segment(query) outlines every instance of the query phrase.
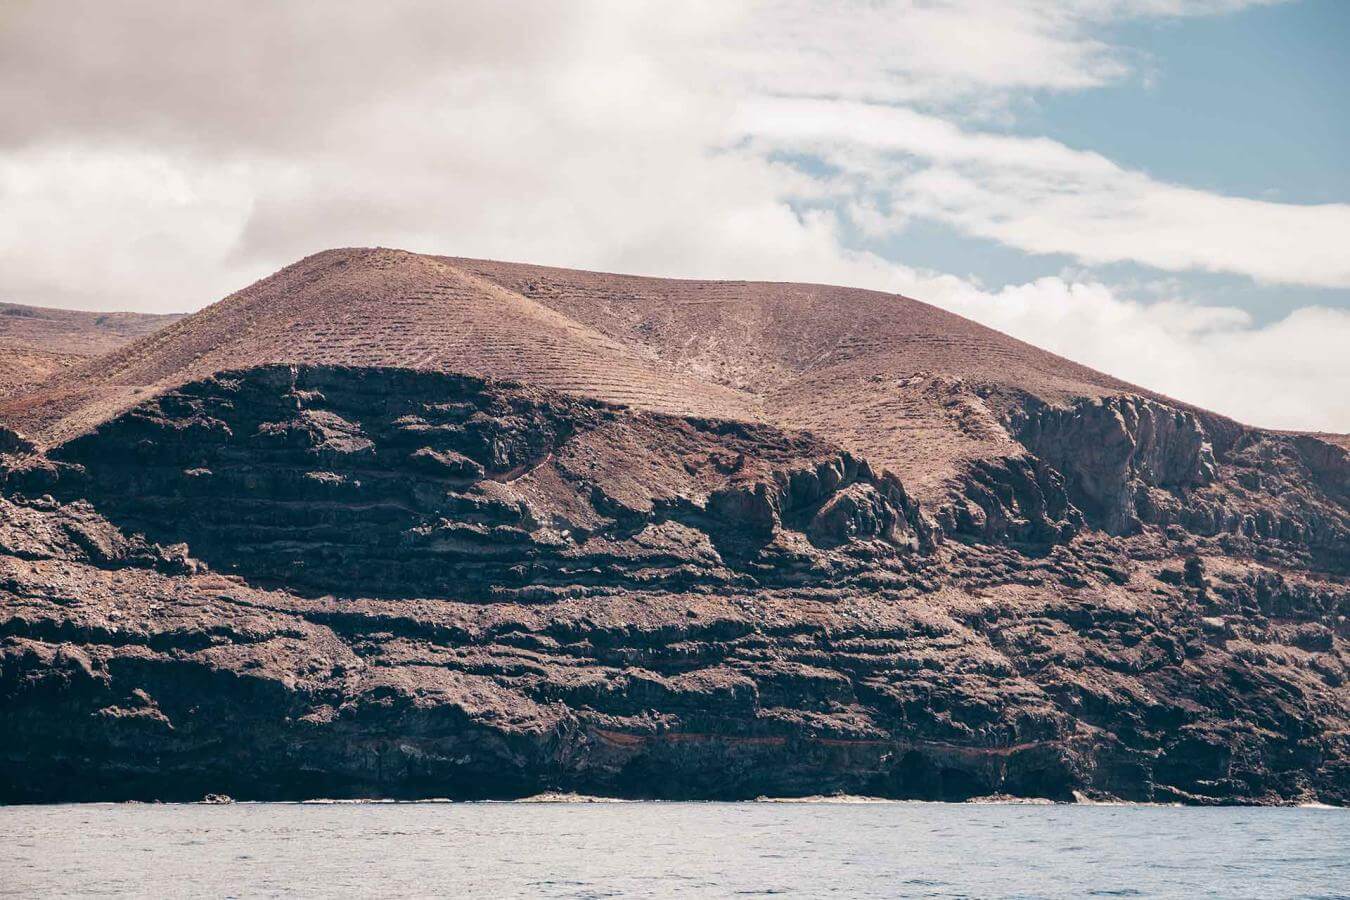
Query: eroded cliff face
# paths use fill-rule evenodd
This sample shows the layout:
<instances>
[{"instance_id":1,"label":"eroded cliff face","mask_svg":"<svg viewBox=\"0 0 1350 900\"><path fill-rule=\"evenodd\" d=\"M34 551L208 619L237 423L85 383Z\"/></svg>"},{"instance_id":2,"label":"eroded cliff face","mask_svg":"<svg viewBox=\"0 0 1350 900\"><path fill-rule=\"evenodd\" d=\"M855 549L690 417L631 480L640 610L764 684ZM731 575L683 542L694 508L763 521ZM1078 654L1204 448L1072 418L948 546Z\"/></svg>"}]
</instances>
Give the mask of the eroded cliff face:
<instances>
[{"instance_id":1,"label":"eroded cliff face","mask_svg":"<svg viewBox=\"0 0 1350 900\"><path fill-rule=\"evenodd\" d=\"M1350 453L1334 440L1314 435L1283 434L1244 427L1223 418L1128 393L1053 405L1024 395L990 394L968 385L955 384L963 405L980 407L988 420L1001 422L1011 448L967 461L948 482L943 499L925 511L939 536L971 543L1000 543L1037 555L1093 529L1121 537L1159 528L1214 554L1232 554L1298 570L1310 569L1343 577L1350 567Z\"/></svg>"},{"instance_id":2,"label":"eroded cliff face","mask_svg":"<svg viewBox=\"0 0 1350 900\"><path fill-rule=\"evenodd\" d=\"M1350 457L1342 447L1312 437L1265 432L1127 394L1058 408L1032 402L1010 414L1010 429L1032 454L1064 475L1068 495L1090 524L1116 535L1136 533L1145 525L1182 528L1219 552L1234 552L1278 563L1345 573L1350 565L1350 517L1345 500Z\"/></svg>"},{"instance_id":3,"label":"eroded cliff face","mask_svg":"<svg viewBox=\"0 0 1350 900\"><path fill-rule=\"evenodd\" d=\"M50 455L61 469L57 495L90 499L113 522L163 543L185 541L211 569L304 591L360 596L537 599L585 589L794 586L870 576L870 562L916 551L931 540L899 482L873 473L867 463L819 441L761 426L664 417L454 376L389 369L301 368L280 366L218 376L159 397Z\"/></svg>"},{"instance_id":4,"label":"eroded cliff face","mask_svg":"<svg viewBox=\"0 0 1350 900\"><path fill-rule=\"evenodd\" d=\"M941 534L970 542L1009 544L1038 551L1070 540L1085 527L1083 513L1070 501L1064 475L1027 452L971 462L952 486L948 502L938 509L935 519Z\"/></svg>"},{"instance_id":5,"label":"eroded cliff face","mask_svg":"<svg viewBox=\"0 0 1350 900\"><path fill-rule=\"evenodd\" d=\"M504 797L556 789L631 796L736 797L847 792L939 799L996 794L1201 802L1350 800L1349 592L1333 565L1346 552L1342 458L1292 437L1224 432L1155 402L1125 398L1063 410L1028 406L1007 421L1026 449L970 471L961 503L929 514L890 476L822 440L760 426L655 415L482 380L406 370L276 366L215 376L161 396L44 456L10 441L0 517L0 800L317 796Z\"/></svg>"},{"instance_id":6,"label":"eroded cliff face","mask_svg":"<svg viewBox=\"0 0 1350 900\"><path fill-rule=\"evenodd\" d=\"M1081 401L1066 409L1035 405L1020 411L1011 424L1016 436L1032 453L1065 475L1071 497L1092 523L1113 534L1133 533L1142 524L1140 514L1148 512L1147 492L1153 488L1179 495L1212 482L1216 473L1213 449L1203 426L1193 413L1172 409L1142 397L1118 396L1096 401Z\"/></svg>"}]
</instances>

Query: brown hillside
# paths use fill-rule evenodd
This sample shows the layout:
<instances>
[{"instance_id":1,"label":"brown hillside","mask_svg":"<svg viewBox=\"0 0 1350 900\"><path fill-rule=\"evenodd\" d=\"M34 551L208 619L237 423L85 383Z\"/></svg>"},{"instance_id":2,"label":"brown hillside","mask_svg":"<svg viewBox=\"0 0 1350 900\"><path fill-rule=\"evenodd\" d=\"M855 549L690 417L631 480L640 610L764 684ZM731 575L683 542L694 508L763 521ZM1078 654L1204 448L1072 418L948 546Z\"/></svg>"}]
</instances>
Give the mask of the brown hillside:
<instances>
[{"instance_id":1,"label":"brown hillside","mask_svg":"<svg viewBox=\"0 0 1350 900\"><path fill-rule=\"evenodd\" d=\"M0 396L5 396L73 367L86 358L108 352L155 331L180 318L178 314L160 315L119 312L105 313L37 307L11 303L0 303Z\"/></svg>"},{"instance_id":2,"label":"brown hillside","mask_svg":"<svg viewBox=\"0 0 1350 900\"><path fill-rule=\"evenodd\" d=\"M446 261L565 314L629 346L638 347L676 365L693 376L750 394L770 421L827 435L901 474L910 487L926 497L968 460L1019 452L1015 444L971 391L976 388L1030 395L1049 401L1143 390L923 302L893 294L813 284L658 279L455 258Z\"/></svg>"},{"instance_id":3,"label":"brown hillside","mask_svg":"<svg viewBox=\"0 0 1350 900\"><path fill-rule=\"evenodd\" d=\"M733 418L755 418L754 403L745 394L682 376L651 353L625 346L556 311L437 259L393 250L337 250L313 255L139 342L89 362L30 395L4 406L3 417L40 439L51 440L83 431L148 394L221 371L277 363L395 366L510 379L649 409Z\"/></svg>"},{"instance_id":4,"label":"brown hillside","mask_svg":"<svg viewBox=\"0 0 1350 900\"><path fill-rule=\"evenodd\" d=\"M659 279L420 255L387 249L345 249L313 255L168 328L70 371L22 398L0 403L0 418L44 442L83 432L147 395L220 371L274 363L400 366L509 379L654 411L753 420L812 430L855 449L902 475L920 497L934 495L967 461L1020 453L977 390L986 394L1027 394L1052 402L1139 389L919 301L878 292L816 285Z\"/></svg>"}]
</instances>

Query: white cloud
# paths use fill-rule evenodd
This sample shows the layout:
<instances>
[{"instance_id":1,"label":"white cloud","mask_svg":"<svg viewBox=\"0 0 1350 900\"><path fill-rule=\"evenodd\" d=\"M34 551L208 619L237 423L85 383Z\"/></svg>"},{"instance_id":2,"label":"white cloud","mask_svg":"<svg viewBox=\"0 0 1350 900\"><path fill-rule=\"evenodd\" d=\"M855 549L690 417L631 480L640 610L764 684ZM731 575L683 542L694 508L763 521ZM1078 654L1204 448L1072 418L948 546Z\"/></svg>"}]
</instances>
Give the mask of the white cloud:
<instances>
[{"instance_id":1,"label":"white cloud","mask_svg":"<svg viewBox=\"0 0 1350 900\"><path fill-rule=\"evenodd\" d=\"M789 98L760 100L742 110L742 127L767 149L813 154L851 177L838 183L851 193L839 202L880 194L901 218L924 217L946 222L965 232L1037 254L1069 254L1088 264L1133 261L1171 271L1200 270L1243 274L1262 281L1329 287L1350 287L1350 256L1344 249L1350 230L1350 204L1296 205L1224 196L1165 183L1122 168L1097 153L1081 152L1049 139L1012 137L967 131L944 119L903 108L871 104ZM863 224L875 229L879 220L872 214Z\"/></svg>"},{"instance_id":2,"label":"white cloud","mask_svg":"<svg viewBox=\"0 0 1350 900\"><path fill-rule=\"evenodd\" d=\"M727 43L736 53L736 67L743 70L762 94L933 104L961 102L998 106L1014 92L1029 90L1069 91L1100 86L1127 75L1133 67L1128 55L1095 35L1093 28L1120 19L1207 15L1285 0L890 0L771 0L757 4L749 26L733 34Z\"/></svg>"},{"instance_id":3,"label":"white cloud","mask_svg":"<svg viewBox=\"0 0 1350 900\"><path fill-rule=\"evenodd\" d=\"M245 164L207 165L143 149L47 146L0 155L0 283L4 299L40 305L60 305L91 309L183 310L198 307L264 273L230 265L229 257L251 212L252 173Z\"/></svg>"},{"instance_id":4,"label":"white cloud","mask_svg":"<svg viewBox=\"0 0 1350 900\"><path fill-rule=\"evenodd\" d=\"M1276 428L1350 431L1350 367L1345 360L1345 348L1350 346L1350 311L1311 307L1297 309L1281 320L1258 328L1246 313L1230 307L1205 307L1173 302L1139 303L1102 284L1051 277L989 293L961 283L949 283L929 296L942 306L1032 343L1140 385L1245 422Z\"/></svg>"},{"instance_id":5,"label":"white cloud","mask_svg":"<svg viewBox=\"0 0 1350 900\"><path fill-rule=\"evenodd\" d=\"M1070 253L1089 263L1127 257L1164 268L1237 271L1272 280L1342 284L1346 266L1328 252L1327 234L1344 233L1342 207L1296 207L1223 197L1159 183L1057 142L988 135L939 117L952 109L999 109L1018 90L1078 90L1124 76L1134 61L1099 38L1098 24L1126 16L1203 14L1246 4L1240 0L1045 0L812 3L509 2L332 4L251 2L202 8L141 0L120 4L51 2L6 8L0 55L0 296L25 302L160 310L197 308L305 253L331 246L373 245L663 275L807 280L877 287L929 300L1127 379L1260 424L1349 429L1347 365L1333 350L1346 344L1345 312L1300 310L1277 324L1257 328L1239 310L1136 302L1087 276L1051 278L992 292L953 276L923 272L848 246L844 221L881 236L915 217L929 217L1028 251ZM781 161L776 154L820 153L839 169L826 176ZM921 103L923 112L859 100Z\"/></svg>"}]
</instances>

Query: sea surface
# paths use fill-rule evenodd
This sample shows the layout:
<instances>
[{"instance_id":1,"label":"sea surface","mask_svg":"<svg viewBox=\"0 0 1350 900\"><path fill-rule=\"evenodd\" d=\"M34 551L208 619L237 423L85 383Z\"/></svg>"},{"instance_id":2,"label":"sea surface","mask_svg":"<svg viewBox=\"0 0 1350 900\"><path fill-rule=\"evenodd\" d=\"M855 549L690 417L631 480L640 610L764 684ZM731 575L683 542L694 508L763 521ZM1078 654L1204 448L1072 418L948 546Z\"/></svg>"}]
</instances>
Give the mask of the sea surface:
<instances>
[{"instance_id":1,"label":"sea surface","mask_svg":"<svg viewBox=\"0 0 1350 900\"><path fill-rule=\"evenodd\" d=\"M88 805L0 807L0 894L17 896L126 895L161 897L356 896L545 897L1089 897L1350 897L1350 810L1312 808L1262 809L825 802L775 803L522 803L365 803L188 805Z\"/></svg>"}]
</instances>

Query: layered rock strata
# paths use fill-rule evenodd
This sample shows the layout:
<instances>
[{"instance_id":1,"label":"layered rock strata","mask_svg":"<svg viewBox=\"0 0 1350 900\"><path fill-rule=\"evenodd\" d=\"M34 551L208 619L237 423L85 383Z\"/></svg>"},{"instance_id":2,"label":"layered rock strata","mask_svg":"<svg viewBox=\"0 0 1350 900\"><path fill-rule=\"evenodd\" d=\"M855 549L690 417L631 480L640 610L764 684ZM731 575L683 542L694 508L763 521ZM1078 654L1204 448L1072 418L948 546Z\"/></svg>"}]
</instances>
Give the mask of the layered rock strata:
<instances>
[{"instance_id":1,"label":"layered rock strata","mask_svg":"<svg viewBox=\"0 0 1350 900\"><path fill-rule=\"evenodd\" d=\"M398 368L274 365L216 374L157 393L85 434L43 450L9 435L0 517L0 800L195 799L209 792L265 799L323 796L513 797L550 789L645 797L744 797L844 792L948 800L992 794L1192 802L1334 802L1350 800L1344 450L1313 438L1233 430L1155 400L1125 394L1073 404L993 404L1022 449L968 470L951 504L927 510L894 475L822 438L752 423L659 414L501 382Z\"/></svg>"}]
</instances>

